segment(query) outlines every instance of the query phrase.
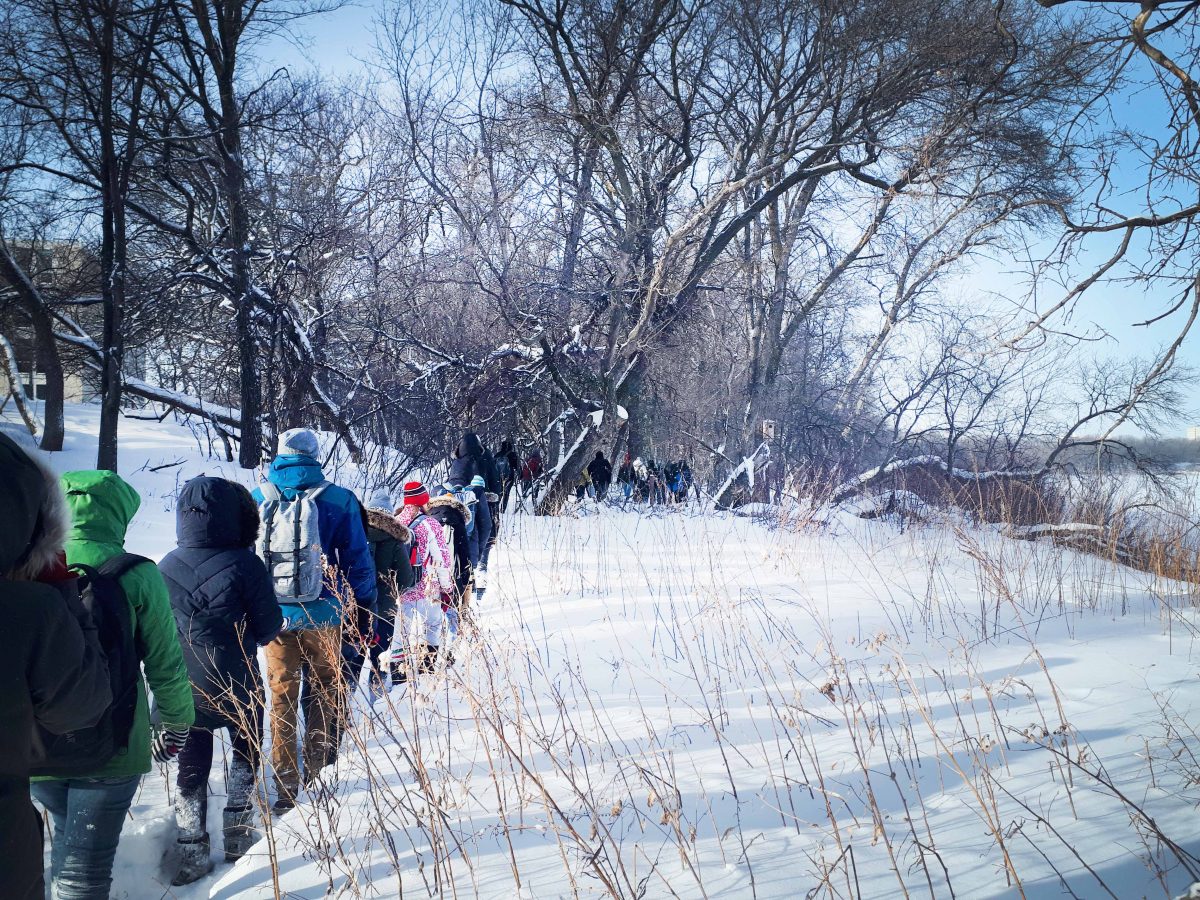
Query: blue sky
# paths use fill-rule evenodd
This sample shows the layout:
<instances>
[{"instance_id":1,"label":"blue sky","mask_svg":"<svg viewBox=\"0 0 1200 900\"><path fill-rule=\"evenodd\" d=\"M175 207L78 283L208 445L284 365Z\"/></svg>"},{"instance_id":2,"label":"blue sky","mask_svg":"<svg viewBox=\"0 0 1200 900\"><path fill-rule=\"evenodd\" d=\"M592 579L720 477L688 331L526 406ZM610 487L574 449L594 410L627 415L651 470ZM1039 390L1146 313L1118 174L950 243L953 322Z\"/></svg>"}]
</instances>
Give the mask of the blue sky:
<instances>
[{"instance_id":1,"label":"blue sky","mask_svg":"<svg viewBox=\"0 0 1200 900\"><path fill-rule=\"evenodd\" d=\"M1092 288L1077 306L1069 324L1072 332L1104 333L1108 337L1089 345L1084 352L1101 357L1149 357L1175 337L1182 324L1179 314L1147 328L1137 325L1165 311L1175 298L1161 291L1146 292L1141 285L1101 283ZM363 60L372 56L374 44L373 26L384 4L375 0L361 0L304 21L300 41L271 40L260 49L266 62L299 70L315 68L333 76L353 76L365 70ZM1114 124L1154 135L1166 120L1166 110L1156 88L1136 94L1118 94L1111 99L1110 115ZM959 278L958 290L996 296L1021 297L1028 291L1028 277L1018 263L985 263L974 273ZM1136 159L1122 160L1113 178L1126 189L1125 195L1112 198L1112 207L1122 212L1141 213L1144 204ZM1112 243L1095 239L1079 261L1078 273L1103 260ZM1200 334L1188 339L1180 354L1181 363L1200 371ZM1190 391L1193 413L1179 427L1180 432L1193 421L1200 425L1200 385ZM1044 304L1053 303L1062 293L1052 285L1043 285L1040 294Z\"/></svg>"}]
</instances>

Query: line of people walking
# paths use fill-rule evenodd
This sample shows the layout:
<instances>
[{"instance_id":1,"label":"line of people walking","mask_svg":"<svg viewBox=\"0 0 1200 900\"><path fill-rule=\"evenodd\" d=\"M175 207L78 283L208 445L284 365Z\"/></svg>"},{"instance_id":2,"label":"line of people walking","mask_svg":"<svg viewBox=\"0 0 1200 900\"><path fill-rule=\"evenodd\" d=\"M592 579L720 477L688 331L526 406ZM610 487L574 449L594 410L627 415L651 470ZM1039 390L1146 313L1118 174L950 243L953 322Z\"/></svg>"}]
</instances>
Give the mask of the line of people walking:
<instances>
[{"instance_id":1,"label":"line of people walking","mask_svg":"<svg viewBox=\"0 0 1200 900\"><path fill-rule=\"evenodd\" d=\"M108 898L120 834L142 777L153 764L177 760L175 884L192 883L213 869L207 795L216 731L226 730L230 752L221 833L225 861L238 860L258 839L255 805L268 714L275 815L288 812L304 792L320 797L347 722L350 696L368 667L368 697L454 662L450 645L470 616L472 596L479 595L498 531L503 484L494 458L472 432L464 435L451 457L447 481L431 490L422 481L408 481L396 501L381 487L364 502L327 479L321 465L319 438L307 428L283 433L265 479L253 492L232 481L202 475L184 485L176 504L177 547L158 564L124 551L126 531L141 502L137 492L115 472L69 472L58 479L10 439L0 434L0 509L0 607L17 626L18 644L0 660L0 742L0 859L0 897L43 897L41 820L30 799L45 808L54 827L49 881L58 900ZM266 686L257 663L260 647L266 660Z\"/></svg>"}]
</instances>

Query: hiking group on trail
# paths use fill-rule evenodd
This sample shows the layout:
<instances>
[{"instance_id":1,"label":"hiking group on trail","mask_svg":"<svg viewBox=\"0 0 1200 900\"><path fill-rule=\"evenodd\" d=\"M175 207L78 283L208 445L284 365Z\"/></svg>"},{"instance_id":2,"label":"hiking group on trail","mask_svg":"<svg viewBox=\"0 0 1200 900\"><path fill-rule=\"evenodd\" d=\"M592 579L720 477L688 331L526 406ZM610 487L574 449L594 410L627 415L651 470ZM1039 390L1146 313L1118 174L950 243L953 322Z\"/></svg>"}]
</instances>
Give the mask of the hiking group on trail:
<instances>
[{"instance_id":1,"label":"hiking group on trail","mask_svg":"<svg viewBox=\"0 0 1200 900\"><path fill-rule=\"evenodd\" d=\"M110 894L115 855L138 785L154 763L178 761L172 879L175 885L191 884L214 869L206 809L216 730L227 730L230 750L221 833L224 860L237 861L259 839L255 802L259 772L271 773L274 815L287 813L304 793L321 796L350 714L350 695L362 687L371 702L390 688L454 664L452 646L480 593L499 530L502 503L523 471L509 441L501 445L500 463L473 432L464 434L450 457L446 482L432 487L411 479L395 499L385 487L372 492L365 503L324 475L317 434L305 428L282 433L264 481L252 492L232 481L201 475L182 486L175 507L177 546L159 563L125 552L125 536L142 498L114 471L78 471L56 477L12 440L0 433L0 585L0 607L15 630L0 664L0 743L0 897L22 900L44 897L42 819L32 801L44 808L53 830L49 877L58 900L102 900ZM262 765L266 717L270 726L270 765ZM260 647L266 662L266 684L257 661Z\"/></svg>"}]
</instances>

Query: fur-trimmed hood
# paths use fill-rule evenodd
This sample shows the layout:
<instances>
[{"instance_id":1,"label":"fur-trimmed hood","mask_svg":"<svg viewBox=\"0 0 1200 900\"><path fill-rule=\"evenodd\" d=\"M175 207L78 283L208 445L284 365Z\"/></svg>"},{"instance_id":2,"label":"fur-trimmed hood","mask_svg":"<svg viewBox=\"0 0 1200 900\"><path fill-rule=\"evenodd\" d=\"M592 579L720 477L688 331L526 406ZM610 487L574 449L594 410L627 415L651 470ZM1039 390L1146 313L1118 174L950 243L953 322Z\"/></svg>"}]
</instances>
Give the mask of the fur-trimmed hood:
<instances>
[{"instance_id":1,"label":"fur-trimmed hood","mask_svg":"<svg viewBox=\"0 0 1200 900\"><path fill-rule=\"evenodd\" d=\"M428 508L431 510L440 506L447 507L457 510L463 517L464 521L469 524L472 519L472 514L469 508L455 497L448 494L444 494L433 498L429 501Z\"/></svg>"},{"instance_id":2,"label":"fur-trimmed hood","mask_svg":"<svg viewBox=\"0 0 1200 900\"><path fill-rule=\"evenodd\" d=\"M370 507L367 512L369 526L383 532L402 543L411 543L411 531L407 526L398 521L391 512Z\"/></svg>"},{"instance_id":3,"label":"fur-trimmed hood","mask_svg":"<svg viewBox=\"0 0 1200 900\"><path fill-rule=\"evenodd\" d=\"M0 479L0 506L5 512L0 528L0 576L16 580L32 580L54 565L62 551L70 526L70 520L63 492L56 474L6 436L0 434L0 469L6 477Z\"/></svg>"}]
</instances>

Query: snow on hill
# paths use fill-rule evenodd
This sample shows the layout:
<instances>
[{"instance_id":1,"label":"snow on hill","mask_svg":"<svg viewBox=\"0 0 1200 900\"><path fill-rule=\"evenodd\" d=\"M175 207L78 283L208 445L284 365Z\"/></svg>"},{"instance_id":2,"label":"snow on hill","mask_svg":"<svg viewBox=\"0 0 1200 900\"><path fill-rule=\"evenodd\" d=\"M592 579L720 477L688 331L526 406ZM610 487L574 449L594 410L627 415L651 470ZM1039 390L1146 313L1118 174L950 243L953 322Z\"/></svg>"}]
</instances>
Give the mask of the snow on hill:
<instances>
[{"instance_id":1,"label":"snow on hill","mask_svg":"<svg viewBox=\"0 0 1200 900\"><path fill-rule=\"evenodd\" d=\"M169 772L153 772L144 782L118 857L116 897L704 897L1162 897L1200 877L1198 718L1200 701L1195 594L1182 586L1041 544L1007 540L993 531L947 526L907 528L840 517L818 530L771 529L749 518L656 510L648 514L589 508L557 519L509 516L486 593L449 672L391 692L372 709L360 695L341 759L297 809L274 823L251 856L186 889L170 889L159 863L170 835ZM166 423L123 422L121 468L146 499L130 537L131 550L158 556L173 544L172 497L186 479L201 472L247 478L231 465L209 460L187 430ZM92 410L72 409L70 448L51 462L60 469L89 465L94 439L82 435ZM215 772L210 821L219 821L223 784Z\"/></svg>"}]
</instances>

